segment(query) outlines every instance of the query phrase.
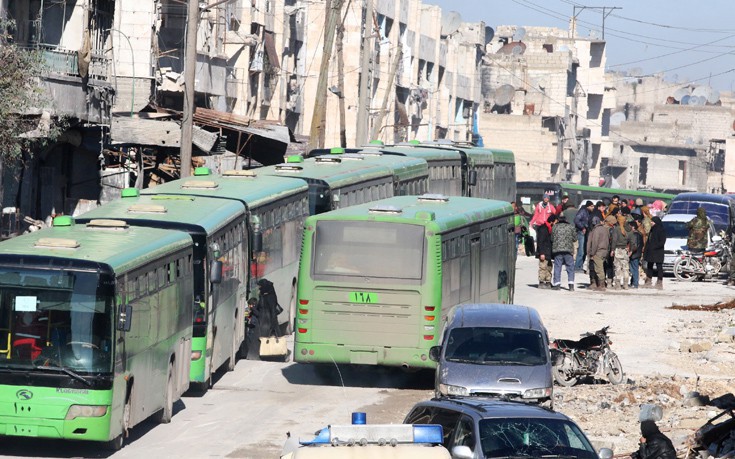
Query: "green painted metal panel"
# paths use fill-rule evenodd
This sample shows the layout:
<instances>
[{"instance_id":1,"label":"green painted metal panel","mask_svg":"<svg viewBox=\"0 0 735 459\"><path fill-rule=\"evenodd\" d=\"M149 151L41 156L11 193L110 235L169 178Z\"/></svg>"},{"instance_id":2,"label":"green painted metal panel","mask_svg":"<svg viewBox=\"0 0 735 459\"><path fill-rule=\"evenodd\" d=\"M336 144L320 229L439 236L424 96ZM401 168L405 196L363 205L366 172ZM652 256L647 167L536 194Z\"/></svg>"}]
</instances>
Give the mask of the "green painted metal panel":
<instances>
[{"instance_id":1,"label":"green painted metal panel","mask_svg":"<svg viewBox=\"0 0 735 459\"><path fill-rule=\"evenodd\" d=\"M155 228L131 227L123 229L94 229L79 224L71 226L47 228L10 239L0 243L0 263L4 254L42 256L99 262L107 265L117 273L125 272L145 264L150 260L191 246L191 239L186 233ZM43 238L74 240L79 243L78 248L56 248L35 246Z\"/></svg>"}]
</instances>

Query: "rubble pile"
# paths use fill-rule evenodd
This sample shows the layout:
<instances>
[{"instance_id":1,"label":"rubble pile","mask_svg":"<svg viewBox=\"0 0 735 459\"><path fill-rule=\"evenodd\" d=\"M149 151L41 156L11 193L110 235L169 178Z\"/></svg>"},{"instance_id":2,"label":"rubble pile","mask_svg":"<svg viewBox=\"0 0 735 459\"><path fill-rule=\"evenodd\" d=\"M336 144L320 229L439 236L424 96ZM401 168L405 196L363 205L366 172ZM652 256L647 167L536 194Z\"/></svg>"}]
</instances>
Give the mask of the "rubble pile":
<instances>
[{"instance_id":1,"label":"rubble pile","mask_svg":"<svg viewBox=\"0 0 735 459\"><path fill-rule=\"evenodd\" d=\"M555 387L555 409L571 417L582 427L593 442L596 448L607 447L612 449L616 455L637 451L640 434L639 416L642 405L651 404L661 406L663 413L662 419L657 422L662 432L670 437L682 458L692 443L694 433L710 419L718 415L723 410L709 404L713 400L731 392L734 388L727 381L693 378L658 376L645 376L634 381L629 379L627 384L615 385L586 383L571 387Z\"/></svg>"}]
</instances>

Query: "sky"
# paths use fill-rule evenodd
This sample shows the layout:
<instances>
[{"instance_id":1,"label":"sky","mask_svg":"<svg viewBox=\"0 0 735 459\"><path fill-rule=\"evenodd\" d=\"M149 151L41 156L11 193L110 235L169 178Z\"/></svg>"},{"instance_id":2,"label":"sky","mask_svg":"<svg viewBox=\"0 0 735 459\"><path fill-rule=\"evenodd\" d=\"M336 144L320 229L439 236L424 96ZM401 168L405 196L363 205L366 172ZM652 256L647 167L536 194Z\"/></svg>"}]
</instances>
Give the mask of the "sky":
<instances>
[{"instance_id":1,"label":"sky","mask_svg":"<svg viewBox=\"0 0 735 459\"><path fill-rule=\"evenodd\" d=\"M708 85L721 91L735 91L735 0L614 0L587 2L570 0L422 0L426 4L438 5L445 11L457 11L465 22L483 22L494 29L499 25L543 26L567 29L575 6L618 7L622 9L610 10L605 22L605 34L608 70L632 72L639 76L663 72L667 81ZM591 32L598 38L602 38L602 9L577 9L577 25L580 36L589 37Z\"/></svg>"}]
</instances>

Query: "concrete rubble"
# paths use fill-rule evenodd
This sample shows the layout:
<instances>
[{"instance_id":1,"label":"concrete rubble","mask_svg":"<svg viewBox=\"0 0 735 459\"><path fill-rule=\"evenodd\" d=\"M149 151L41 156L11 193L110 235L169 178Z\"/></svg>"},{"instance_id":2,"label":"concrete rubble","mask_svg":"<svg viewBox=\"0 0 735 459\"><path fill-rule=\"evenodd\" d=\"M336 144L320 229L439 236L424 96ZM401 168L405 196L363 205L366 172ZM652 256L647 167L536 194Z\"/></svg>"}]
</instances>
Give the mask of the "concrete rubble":
<instances>
[{"instance_id":1,"label":"concrete rubble","mask_svg":"<svg viewBox=\"0 0 735 459\"><path fill-rule=\"evenodd\" d=\"M715 320L679 319L667 324L664 329L670 338L670 346L657 358L677 365L682 375L659 375L637 376L618 386L590 381L573 387L555 387L555 409L567 414L584 428L597 449L604 447L612 448L616 456L622 457L637 450L640 433L639 414L645 405L657 405L663 410L657 422L661 431L671 438L680 457L735 457L735 399L732 379L735 374L735 315L730 308L719 310Z\"/></svg>"}]
</instances>

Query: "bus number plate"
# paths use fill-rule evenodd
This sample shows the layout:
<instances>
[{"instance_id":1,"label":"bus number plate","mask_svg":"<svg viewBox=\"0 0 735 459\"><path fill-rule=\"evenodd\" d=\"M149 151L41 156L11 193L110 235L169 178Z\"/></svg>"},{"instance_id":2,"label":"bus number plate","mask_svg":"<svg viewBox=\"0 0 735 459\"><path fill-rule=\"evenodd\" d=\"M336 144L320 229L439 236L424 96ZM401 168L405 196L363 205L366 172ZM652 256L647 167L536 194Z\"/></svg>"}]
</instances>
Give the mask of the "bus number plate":
<instances>
[{"instance_id":1,"label":"bus number plate","mask_svg":"<svg viewBox=\"0 0 735 459\"><path fill-rule=\"evenodd\" d=\"M350 292L350 302L355 303L361 303L366 304L377 303L378 299L377 298L377 294L372 292Z\"/></svg>"}]
</instances>

